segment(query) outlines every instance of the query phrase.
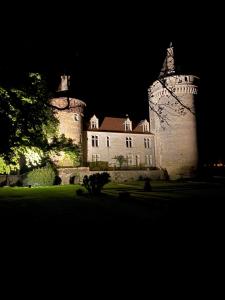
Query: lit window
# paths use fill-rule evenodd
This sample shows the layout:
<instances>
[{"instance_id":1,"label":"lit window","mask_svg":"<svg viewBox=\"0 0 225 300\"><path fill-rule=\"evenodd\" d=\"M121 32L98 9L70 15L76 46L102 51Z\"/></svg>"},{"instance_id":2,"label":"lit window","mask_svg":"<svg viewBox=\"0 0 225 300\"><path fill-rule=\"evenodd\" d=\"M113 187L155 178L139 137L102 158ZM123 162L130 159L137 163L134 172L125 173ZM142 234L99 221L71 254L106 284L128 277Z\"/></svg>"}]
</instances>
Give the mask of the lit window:
<instances>
[{"instance_id":1,"label":"lit window","mask_svg":"<svg viewBox=\"0 0 225 300\"><path fill-rule=\"evenodd\" d=\"M99 140L98 136L92 136L92 147L98 147L99 145Z\"/></svg>"}]
</instances>

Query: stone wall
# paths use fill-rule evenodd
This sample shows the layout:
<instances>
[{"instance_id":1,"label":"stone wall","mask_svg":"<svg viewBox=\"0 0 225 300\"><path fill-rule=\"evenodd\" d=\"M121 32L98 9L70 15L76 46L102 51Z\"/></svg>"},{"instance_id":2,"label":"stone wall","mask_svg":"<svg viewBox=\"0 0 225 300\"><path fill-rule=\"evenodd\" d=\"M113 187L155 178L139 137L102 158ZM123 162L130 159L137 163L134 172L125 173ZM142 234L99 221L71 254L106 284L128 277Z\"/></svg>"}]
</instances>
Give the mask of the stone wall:
<instances>
[{"instance_id":1,"label":"stone wall","mask_svg":"<svg viewBox=\"0 0 225 300\"><path fill-rule=\"evenodd\" d=\"M75 144L79 144L81 141L82 132L83 130L82 125L83 127L83 111L86 104L82 101L78 99L73 98L69 98L69 108L64 110L59 110L55 111L55 116L58 118L59 122L59 133L64 135L68 138L72 139ZM58 97L60 98L55 98L51 99L51 104L62 109L68 105L67 100L68 102L68 99L64 97Z\"/></svg>"},{"instance_id":2,"label":"stone wall","mask_svg":"<svg viewBox=\"0 0 225 300\"><path fill-rule=\"evenodd\" d=\"M161 170L124 170L120 171L106 171L110 174L110 178L112 182L122 182L134 180L139 180L140 178L144 178L148 177L154 180L159 180L164 179L165 176ZM82 183L84 175L91 175L95 173L101 173L104 171L90 171L88 167L81 167L79 168L62 168L58 169L58 174L61 180L61 185L77 183ZM6 180L8 185L12 186L17 185L19 181L22 183L23 177L22 175L9 175L7 180L7 175L0 175L0 186L6 185Z\"/></svg>"},{"instance_id":3,"label":"stone wall","mask_svg":"<svg viewBox=\"0 0 225 300\"><path fill-rule=\"evenodd\" d=\"M98 155L98 161L105 161L109 162L109 165L112 166L119 165L115 158L115 156L123 155L125 158L129 157L130 165L155 166L154 151L154 146L153 148L154 140L154 136L150 133L117 132L91 131L86 131L88 132L84 132L84 150L87 154L86 155L86 161L90 162L94 161L92 157ZM93 135L98 137L98 147L92 147L92 137ZM126 147L126 138L129 137L132 139L132 147ZM145 148L144 139L149 139L150 143L149 148ZM109 139L109 145L107 148L107 136ZM147 154L149 157L149 162L147 162L146 158Z\"/></svg>"},{"instance_id":4,"label":"stone wall","mask_svg":"<svg viewBox=\"0 0 225 300\"><path fill-rule=\"evenodd\" d=\"M195 106L195 101L197 93L197 87L195 84L198 79L197 77L190 75L182 75L178 76L170 76L166 78L165 84L168 89L166 88L158 81L153 83L149 90L149 96L150 106L155 103L154 109L162 107L162 115L164 119L163 125L160 121L154 110L150 111L150 120L151 130L155 135L155 146L156 166L160 168L166 169L171 179L177 179L183 177L190 177L194 176L197 168L198 162L197 136L196 127ZM171 95L168 90L172 91Z\"/></svg>"},{"instance_id":5,"label":"stone wall","mask_svg":"<svg viewBox=\"0 0 225 300\"><path fill-rule=\"evenodd\" d=\"M21 176L19 175L8 175L8 177L7 179L7 175L0 175L0 186L2 186L6 185L6 183L7 181L7 185L13 186L14 185L18 184L19 181L21 181Z\"/></svg>"},{"instance_id":6,"label":"stone wall","mask_svg":"<svg viewBox=\"0 0 225 300\"><path fill-rule=\"evenodd\" d=\"M110 174L110 178L112 182L122 182L132 180L139 180L142 176L142 178L149 177L153 180L159 180L164 179L164 173L160 170L126 170L128 171L122 170L124 171L106 171ZM61 179L61 184L80 183L82 183L84 175L91 175L95 173L101 173L104 171L91 171L87 168L81 167L83 168L62 168L58 169L59 175Z\"/></svg>"}]
</instances>

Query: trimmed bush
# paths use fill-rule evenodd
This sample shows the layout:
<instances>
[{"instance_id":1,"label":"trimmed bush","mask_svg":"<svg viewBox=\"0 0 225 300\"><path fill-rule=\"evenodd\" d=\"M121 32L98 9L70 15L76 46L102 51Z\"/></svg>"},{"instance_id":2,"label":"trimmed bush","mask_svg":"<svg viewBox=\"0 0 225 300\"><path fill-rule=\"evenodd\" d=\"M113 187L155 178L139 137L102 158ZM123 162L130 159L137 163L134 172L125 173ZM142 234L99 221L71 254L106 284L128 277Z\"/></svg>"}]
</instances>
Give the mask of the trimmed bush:
<instances>
[{"instance_id":1,"label":"trimmed bush","mask_svg":"<svg viewBox=\"0 0 225 300\"><path fill-rule=\"evenodd\" d=\"M90 194L98 195L100 194L103 187L103 186L109 182L110 182L110 177L109 173L105 172L101 173L96 173L92 175L89 176L85 175L83 179L83 184Z\"/></svg>"},{"instance_id":2,"label":"trimmed bush","mask_svg":"<svg viewBox=\"0 0 225 300\"><path fill-rule=\"evenodd\" d=\"M26 186L30 186L28 185L35 186L49 186L54 184L56 175L56 171L49 165L47 166L35 169L27 173L24 180L23 181L23 185Z\"/></svg>"},{"instance_id":3,"label":"trimmed bush","mask_svg":"<svg viewBox=\"0 0 225 300\"><path fill-rule=\"evenodd\" d=\"M84 193L85 192L81 189L80 189L76 190L77 197L78 196L82 196Z\"/></svg>"}]
</instances>

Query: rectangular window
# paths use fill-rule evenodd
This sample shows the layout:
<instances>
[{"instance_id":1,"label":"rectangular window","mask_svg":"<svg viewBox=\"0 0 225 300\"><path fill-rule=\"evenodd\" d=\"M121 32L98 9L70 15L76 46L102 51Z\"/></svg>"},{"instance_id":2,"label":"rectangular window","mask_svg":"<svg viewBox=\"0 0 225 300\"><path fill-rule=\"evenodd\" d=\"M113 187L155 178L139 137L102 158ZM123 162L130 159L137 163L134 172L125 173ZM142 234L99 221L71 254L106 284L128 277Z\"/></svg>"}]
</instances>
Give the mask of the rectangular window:
<instances>
[{"instance_id":1,"label":"rectangular window","mask_svg":"<svg viewBox=\"0 0 225 300\"><path fill-rule=\"evenodd\" d=\"M92 157L92 162L96 162L100 161L100 154L93 154Z\"/></svg>"},{"instance_id":2,"label":"rectangular window","mask_svg":"<svg viewBox=\"0 0 225 300\"><path fill-rule=\"evenodd\" d=\"M140 166L140 155L136 155L136 166Z\"/></svg>"},{"instance_id":3,"label":"rectangular window","mask_svg":"<svg viewBox=\"0 0 225 300\"><path fill-rule=\"evenodd\" d=\"M98 147L99 145L99 140L98 136L92 136L92 147Z\"/></svg>"},{"instance_id":4,"label":"rectangular window","mask_svg":"<svg viewBox=\"0 0 225 300\"><path fill-rule=\"evenodd\" d=\"M146 148L150 148L151 147L151 143L150 138L144 138L144 147Z\"/></svg>"},{"instance_id":5,"label":"rectangular window","mask_svg":"<svg viewBox=\"0 0 225 300\"><path fill-rule=\"evenodd\" d=\"M149 127L148 124L145 123L143 126L143 131L145 132L149 131Z\"/></svg>"},{"instance_id":6,"label":"rectangular window","mask_svg":"<svg viewBox=\"0 0 225 300\"><path fill-rule=\"evenodd\" d=\"M152 155L146 155L145 158L145 162L146 166L152 166L153 164L153 162Z\"/></svg>"},{"instance_id":7,"label":"rectangular window","mask_svg":"<svg viewBox=\"0 0 225 300\"><path fill-rule=\"evenodd\" d=\"M134 165L133 164L133 155L131 154L130 153L127 157L127 162L128 166Z\"/></svg>"},{"instance_id":8,"label":"rectangular window","mask_svg":"<svg viewBox=\"0 0 225 300\"><path fill-rule=\"evenodd\" d=\"M132 148L132 138L130 137L126 137L126 147L128 148Z\"/></svg>"},{"instance_id":9,"label":"rectangular window","mask_svg":"<svg viewBox=\"0 0 225 300\"><path fill-rule=\"evenodd\" d=\"M109 147L110 147L110 137L108 135L106 138L106 146Z\"/></svg>"},{"instance_id":10,"label":"rectangular window","mask_svg":"<svg viewBox=\"0 0 225 300\"><path fill-rule=\"evenodd\" d=\"M97 128L96 123L96 121L91 121L91 128L93 129Z\"/></svg>"},{"instance_id":11,"label":"rectangular window","mask_svg":"<svg viewBox=\"0 0 225 300\"><path fill-rule=\"evenodd\" d=\"M149 155L149 158L150 166L154 165L153 164L153 162L152 155Z\"/></svg>"},{"instance_id":12,"label":"rectangular window","mask_svg":"<svg viewBox=\"0 0 225 300\"><path fill-rule=\"evenodd\" d=\"M125 131L131 131L131 124L129 123L125 123Z\"/></svg>"}]
</instances>

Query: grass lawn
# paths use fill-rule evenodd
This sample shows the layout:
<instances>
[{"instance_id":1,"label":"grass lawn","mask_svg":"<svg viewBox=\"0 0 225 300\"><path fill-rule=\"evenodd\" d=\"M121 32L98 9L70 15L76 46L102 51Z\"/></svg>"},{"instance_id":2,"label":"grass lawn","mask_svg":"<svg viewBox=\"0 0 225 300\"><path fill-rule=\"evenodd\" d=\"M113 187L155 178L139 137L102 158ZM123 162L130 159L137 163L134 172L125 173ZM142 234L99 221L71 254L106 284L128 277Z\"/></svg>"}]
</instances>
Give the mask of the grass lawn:
<instances>
[{"instance_id":1,"label":"grass lawn","mask_svg":"<svg viewBox=\"0 0 225 300\"><path fill-rule=\"evenodd\" d=\"M83 219L90 218L93 220L99 217L112 219L116 215L127 215L146 218L146 207L151 209L160 207L166 210L169 204L176 203L178 206L188 202L192 204L194 200L195 205L205 201L205 203L212 200L217 201L224 198L225 194L224 184L214 182L210 183L200 182L168 182L156 181L151 183L153 190L150 192L143 192L144 181L137 181L118 184L110 183L105 186L101 197L95 197L88 195L83 187L84 195L77 196L76 191L82 187L78 185L52 186L48 187L34 187L30 188L24 187L8 187L0 188L0 202L1 216L8 215L12 215L27 214L31 213L33 217L54 216L60 216L66 213L75 215L81 216L77 211L84 210ZM130 197L119 200L117 195L124 192L130 192Z\"/></svg>"},{"instance_id":2,"label":"grass lawn","mask_svg":"<svg viewBox=\"0 0 225 300\"><path fill-rule=\"evenodd\" d=\"M20 253L24 257L36 253L36 257L40 255L46 258L51 257L53 253L57 253L57 258L64 259L68 254L71 259L76 254L76 261L81 257L93 261L97 257L101 257L104 253L107 258L116 256L120 260L129 253L138 259L145 253L144 257L148 257L151 249L158 247L162 254L168 251L169 246L174 254L182 248L187 249L187 253L194 251L201 245L202 250L209 243L218 249L218 241L223 241L224 213L225 186L221 183L213 182L209 183L201 182L151 182L152 192L143 192L144 181L138 182L128 182L121 184L110 183L106 185L100 197L94 197L87 194L76 196L76 190L82 188L78 185L27 188L23 187L8 187L0 188L0 225L1 231L0 238L2 247L6 250L7 254L12 252L12 258L21 249ZM118 194L129 191L130 196L119 199Z\"/></svg>"},{"instance_id":3,"label":"grass lawn","mask_svg":"<svg viewBox=\"0 0 225 300\"><path fill-rule=\"evenodd\" d=\"M191 230L192 234L209 234L213 228L218 232L223 228L223 219L225 192L225 188L223 184L215 182L208 183L202 182L151 182L152 192L143 192L144 181L128 182L121 184L110 183L106 185L101 196L97 197L90 196L85 191L84 195L77 196L76 190L82 188L78 185L73 185L29 188L21 187L8 187L0 188L0 225L3 233L19 233L24 232L30 239L36 233L51 237L56 236L83 237L87 236L92 237L98 233L105 238L119 235L125 237L143 234L146 238L153 231L161 234L182 231L182 234ZM129 192L130 196L119 199L118 194Z\"/></svg>"}]
</instances>

